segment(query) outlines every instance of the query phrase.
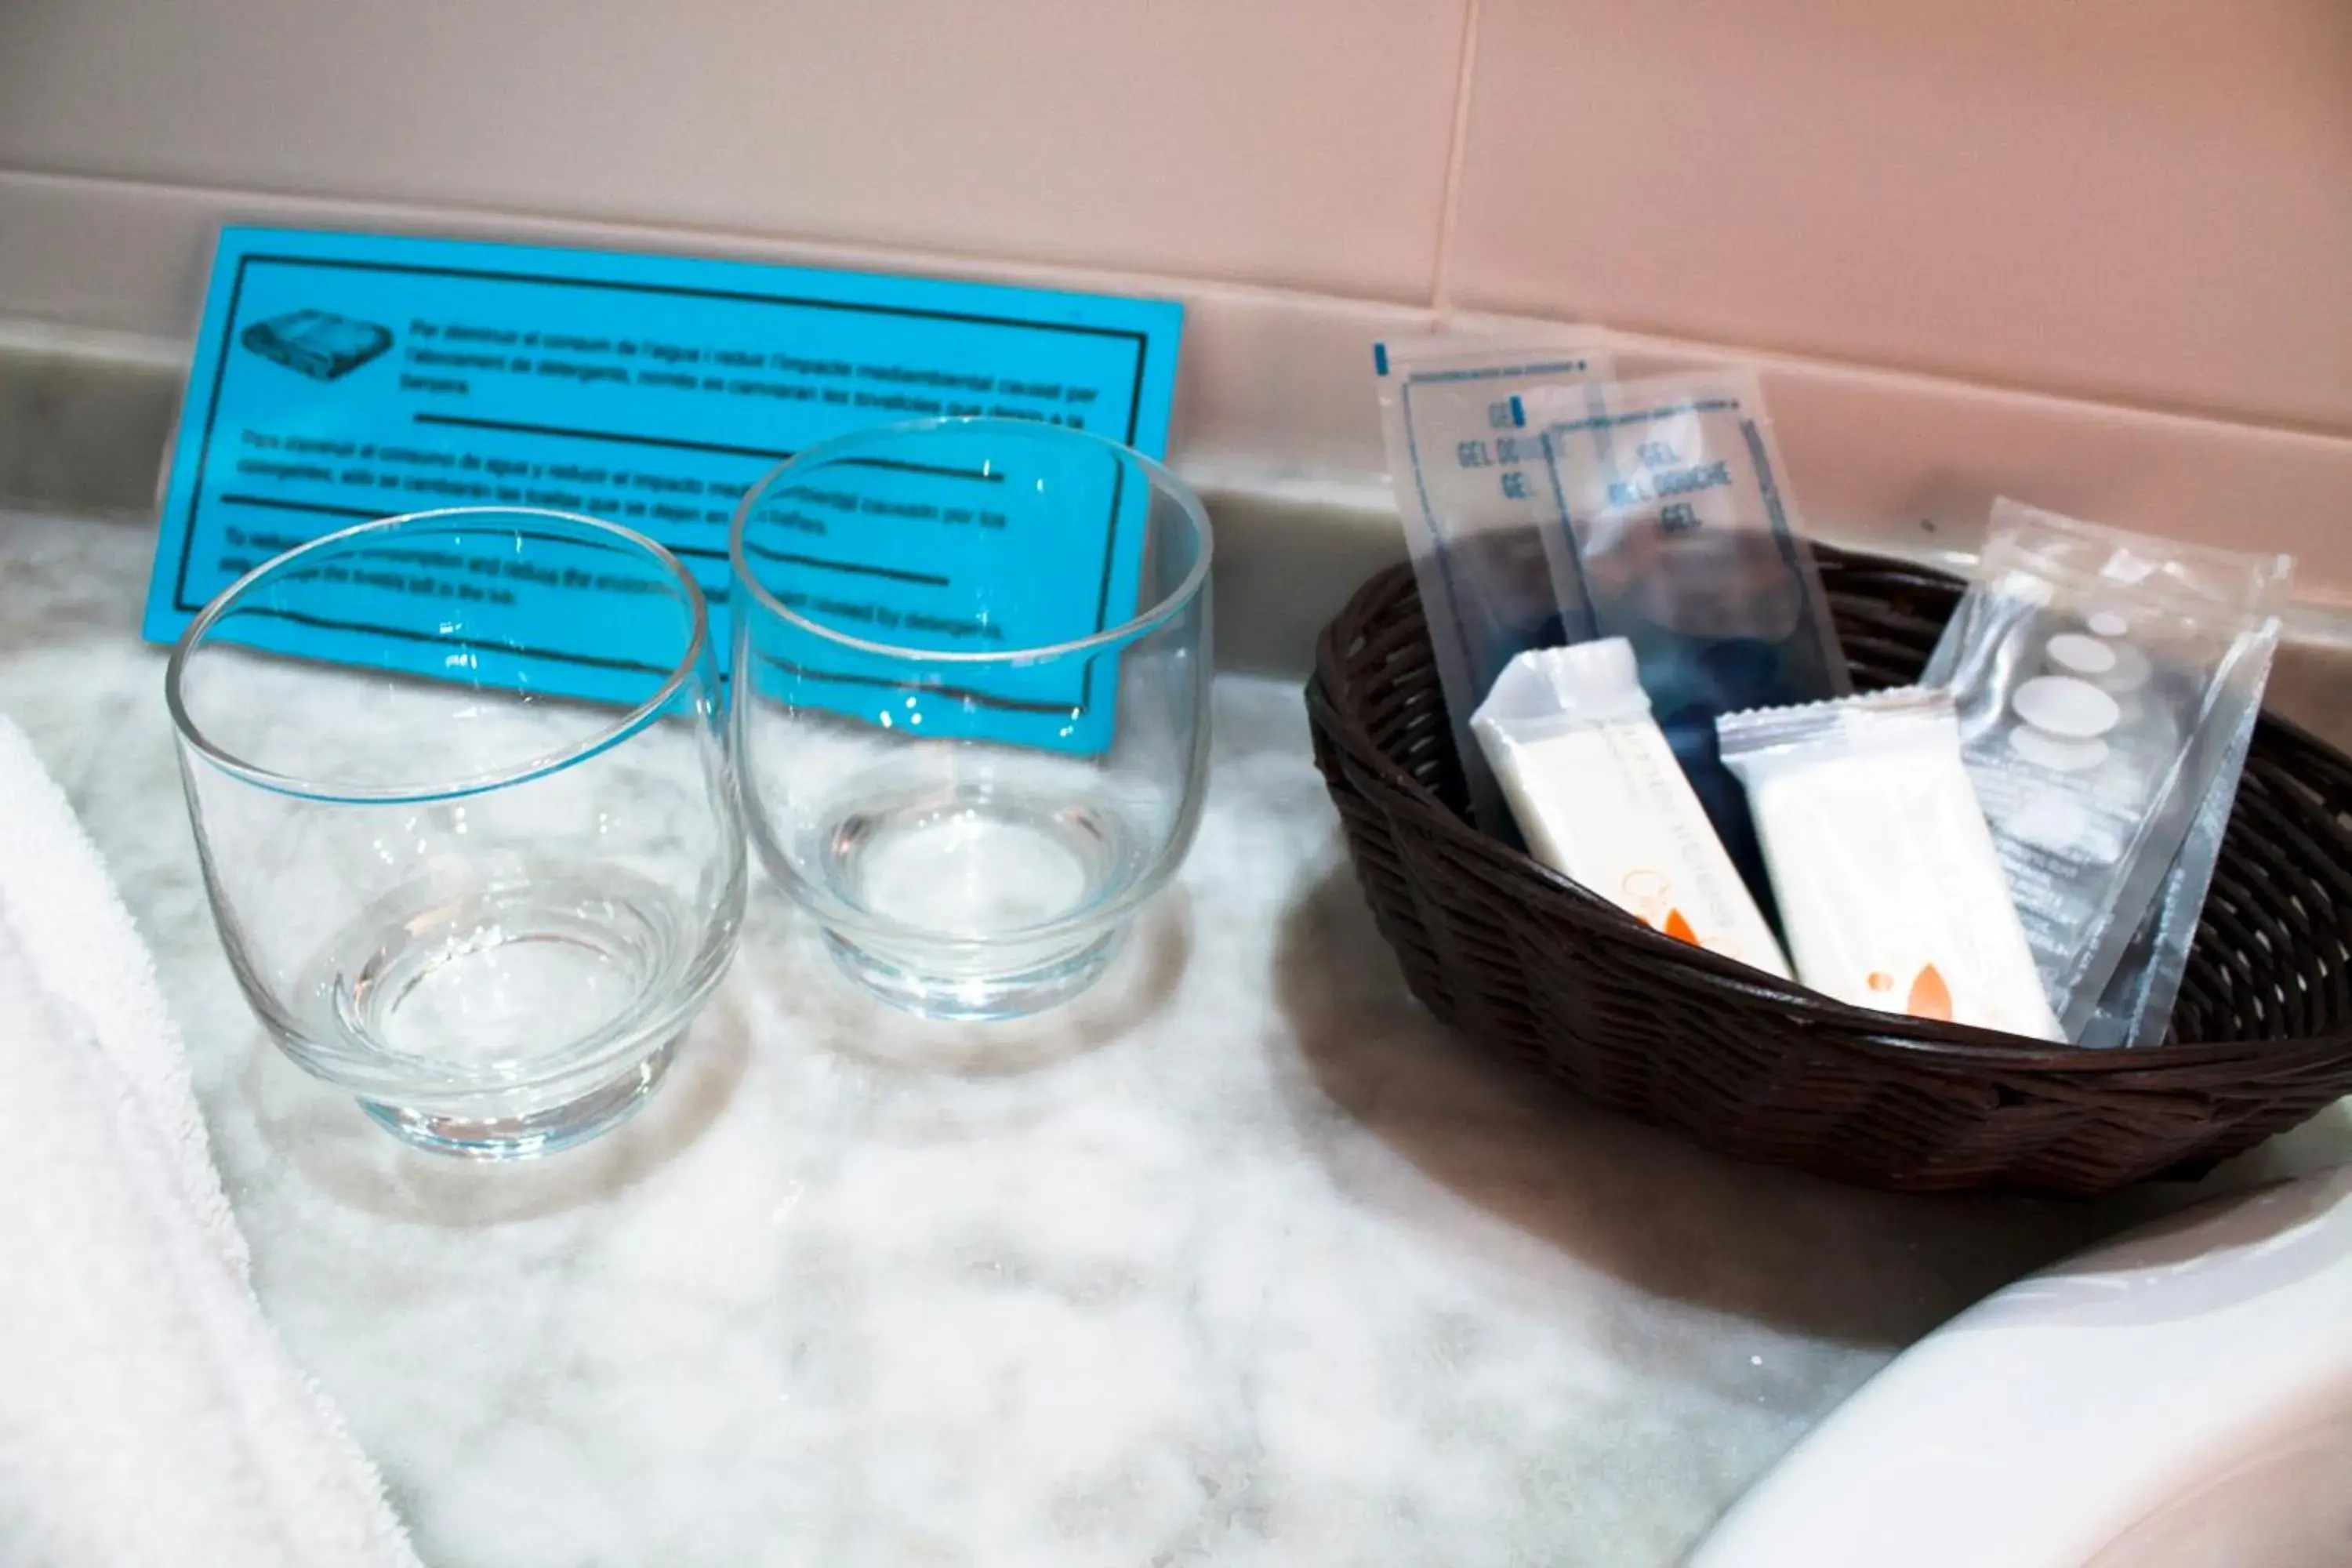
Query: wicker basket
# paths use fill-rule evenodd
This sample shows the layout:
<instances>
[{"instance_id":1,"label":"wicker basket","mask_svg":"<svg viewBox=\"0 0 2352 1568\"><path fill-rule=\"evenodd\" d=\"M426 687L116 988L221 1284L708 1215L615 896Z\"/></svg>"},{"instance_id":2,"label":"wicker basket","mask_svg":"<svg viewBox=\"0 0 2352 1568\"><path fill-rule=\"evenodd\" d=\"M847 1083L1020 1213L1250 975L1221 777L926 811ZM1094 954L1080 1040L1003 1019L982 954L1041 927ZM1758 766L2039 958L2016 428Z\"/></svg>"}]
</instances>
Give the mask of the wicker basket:
<instances>
[{"instance_id":1,"label":"wicker basket","mask_svg":"<svg viewBox=\"0 0 2352 1568\"><path fill-rule=\"evenodd\" d=\"M1988 1030L1860 1009L1665 937L1465 823L1464 789L1412 576L1401 565L1370 580L1323 634L1307 697L1318 761L1340 813L1357 873L1416 996L1473 1040L1549 1070L1601 1105L1685 1131L1715 1151L1865 1184L1916 1191L1997 1187L2088 1195L2157 1174L2192 1174L2300 1122L2352 1089L2352 763L2294 727L2265 716L2254 742L2174 1019L2175 1044L2125 1051L2074 1050ZM1822 549L1821 568L1858 684L1879 687L1916 679L1960 587L1937 573Z\"/></svg>"}]
</instances>

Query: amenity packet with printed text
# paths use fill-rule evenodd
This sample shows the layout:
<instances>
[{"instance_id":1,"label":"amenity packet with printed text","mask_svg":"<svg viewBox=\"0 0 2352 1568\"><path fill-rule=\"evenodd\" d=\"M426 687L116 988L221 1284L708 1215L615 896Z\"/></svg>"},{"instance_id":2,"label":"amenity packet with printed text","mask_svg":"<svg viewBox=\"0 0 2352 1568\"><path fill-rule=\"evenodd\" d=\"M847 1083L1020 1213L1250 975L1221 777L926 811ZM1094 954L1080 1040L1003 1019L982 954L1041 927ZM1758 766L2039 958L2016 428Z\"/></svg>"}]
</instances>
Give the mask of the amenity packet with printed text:
<instances>
[{"instance_id":1,"label":"amenity packet with printed text","mask_svg":"<svg viewBox=\"0 0 2352 1568\"><path fill-rule=\"evenodd\" d=\"M1728 715L1720 721L1723 757L1746 784L1779 897L1790 957L1806 985L1856 1005L2055 1040L2058 1033L1961 757L1949 695L1916 686L1795 707Z\"/></svg>"},{"instance_id":2,"label":"amenity packet with printed text","mask_svg":"<svg viewBox=\"0 0 2352 1568\"><path fill-rule=\"evenodd\" d=\"M1533 435L1517 426L1514 398L1549 387L1573 397L1579 386L1612 374L1604 335L1596 329L1558 326L1498 337L1444 336L1390 341L1376 347L1375 363L1390 475L1402 520L1474 819L1490 833L1511 837L1511 818L1469 722L1500 672L1518 653L1593 635L1585 605L1556 596L1543 538L1555 514L1544 466Z\"/></svg>"},{"instance_id":3,"label":"amenity packet with printed text","mask_svg":"<svg viewBox=\"0 0 2352 1568\"><path fill-rule=\"evenodd\" d=\"M1820 700L1849 693L1851 681L1754 374L1738 370L1684 373L1571 389L1538 389L1521 396L1522 429L1541 441L1556 517L1547 541L1558 595L1589 605L1592 637L1623 637L1631 643L1659 723L1744 879L1769 912L1771 894L1743 795L1719 760L1715 721L1725 713Z\"/></svg>"},{"instance_id":4,"label":"amenity packet with printed text","mask_svg":"<svg viewBox=\"0 0 2352 1568\"><path fill-rule=\"evenodd\" d=\"M1759 910L1727 856L1651 713L1630 646L1619 637L1524 653L1503 672L1473 722L1533 857L1664 934L1787 979L1790 972Z\"/></svg>"},{"instance_id":5,"label":"amenity packet with printed text","mask_svg":"<svg viewBox=\"0 0 2352 1568\"><path fill-rule=\"evenodd\" d=\"M2233 785L2280 632L2293 558L2188 544L2096 525L2002 500L1973 584L1939 641L1922 679L1951 689L1968 763L2045 987L2067 1039L2087 1044L2145 1044L2162 1037L2153 994L2132 997L2143 977L2168 994L2177 984L2203 894L2228 808L2199 836L2200 864L2182 854L2216 790ZM2152 912L2168 899L2176 906L2166 935L2139 948L2137 962L2174 969L2168 986L2161 974L2126 973L2121 966ZM2116 1023L2093 1033L2092 1019L2117 982Z\"/></svg>"}]
</instances>

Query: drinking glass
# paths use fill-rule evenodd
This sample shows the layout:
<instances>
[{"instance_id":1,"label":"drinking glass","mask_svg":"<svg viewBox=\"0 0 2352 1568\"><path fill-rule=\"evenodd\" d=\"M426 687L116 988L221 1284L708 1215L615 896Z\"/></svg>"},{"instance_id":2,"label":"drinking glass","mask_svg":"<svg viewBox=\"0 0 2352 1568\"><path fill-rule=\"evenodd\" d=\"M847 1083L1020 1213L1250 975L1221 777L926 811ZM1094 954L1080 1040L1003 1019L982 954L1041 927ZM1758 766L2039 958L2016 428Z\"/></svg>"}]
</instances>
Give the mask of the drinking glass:
<instances>
[{"instance_id":1,"label":"drinking glass","mask_svg":"<svg viewBox=\"0 0 2352 1568\"><path fill-rule=\"evenodd\" d=\"M1206 769L1211 653L1210 524L1196 497L1161 466L1115 442L1082 430L1016 420L976 418L918 422L848 435L795 456L747 493L731 531L735 646L731 731L751 836L769 870L814 919L846 972L885 999L928 1016L986 1019L1024 1016L1073 995L1100 974L1141 906L1179 866L1197 826Z\"/></svg>"},{"instance_id":2,"label":"drinking glass","mask_svg":"<svg viewBox=\"0 0 2352 1568\"><path fill-rule=\"evenodd\" d=\"M484 1159L542 1152L593 1135L632 1111L660 1080L678 1037L726 971L741 916L746 875L718 672L701 591L672 554L633 531L580 516L511 509L455 509L361 523L300 546L251 571L209 604L181 637L165 676L187 803L221 941L251 1005L292 1060L355 1095L367 1113L405 1141Z\"/></svg>"}]
</instances>

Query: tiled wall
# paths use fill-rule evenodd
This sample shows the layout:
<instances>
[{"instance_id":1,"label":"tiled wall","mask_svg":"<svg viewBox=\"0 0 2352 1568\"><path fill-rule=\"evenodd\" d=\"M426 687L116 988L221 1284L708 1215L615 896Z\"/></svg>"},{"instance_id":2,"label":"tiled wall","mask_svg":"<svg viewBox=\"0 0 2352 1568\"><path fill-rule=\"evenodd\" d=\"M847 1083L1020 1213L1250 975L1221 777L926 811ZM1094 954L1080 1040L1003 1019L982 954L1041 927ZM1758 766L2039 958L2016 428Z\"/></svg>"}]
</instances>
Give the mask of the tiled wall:
<instances>
[{"instance_id":1,"label":"tiled wall","mask_svg":"<svg viewBox=\"0 0 2352 1568\"><path fill-rule=\"evenodd\" d=\"M1403 301L1426 299L1444 193L1463 23L1457 4L1418 0L426 0L381 6L276 0L12 0L0 9L0 167L650 223L1276 285Z\"/></svg>"},{"instance_id":2,"label":"tiled wall","mask_svg":"<svg viewBox=\"0 0 2352 1568\"><path fill-rule=\"evenodd\" d=\"M1641 332L1667 359L1761 350L1813 510L1846 533L1969 516L1997 488L2154 526L2298 547L2329 591L2352 595L2352 11L2346 0L415 0L397 7L257 0L6 0L0 4L0 314L184 336L211 226L229 216L416 226L829 259L1180 293L1192 304L1182 435L1191 459L1339 483L1378 469L1364 342L1457 311L1600 319Z\"/></svg>"},{"instance_id":3,"label":"tiled wall","mask_svg":"<svg viewBox=\"0 0 2352 1568\"><path fill-rule=\"evenodd\" d=\"M1689 0L1620 5L1484 0L1453 264L1454 297L1486 308L1576 311L1675 335L1720 339L2169 407L2352 431L2352 6L2344 0L1780 0L1743 5Z\"/></svg>"}]
</instances>

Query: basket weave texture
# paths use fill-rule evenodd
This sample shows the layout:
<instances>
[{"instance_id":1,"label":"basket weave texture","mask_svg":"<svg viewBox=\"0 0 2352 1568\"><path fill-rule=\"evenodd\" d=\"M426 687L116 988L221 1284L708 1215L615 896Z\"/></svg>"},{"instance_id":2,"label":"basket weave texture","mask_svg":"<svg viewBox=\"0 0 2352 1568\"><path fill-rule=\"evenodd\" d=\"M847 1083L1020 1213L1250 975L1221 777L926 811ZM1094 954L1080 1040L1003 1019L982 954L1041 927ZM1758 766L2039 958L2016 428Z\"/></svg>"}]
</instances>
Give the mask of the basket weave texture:
<instances>
[{"instance_id":1,"label":"basket weave texture","mask_svg":"<svg viewBox=\"0 0 2352 1568\"><path fill-rule=\"evenodd\" d=\"M1413 576L1401 565L1371 578L1322 634L1307 699L1317 759L1340 815L1357 876L1417 998L1472 1041L1549 1070L1599 1104L1673 1129L1731 1157L1803 1168L1847 1183L1912 1191L2003 1188L2088 1196L2158 1174L2192 1174L2303 1121L2352 1089L2352 763L2292 725L2265 715L2257 731L2166 1045L2097 1052L1853 1006L1666 937L1466 823L1464 787ZM1961 591L1957 579L1926 569L1822 548L1821 571L1858 687L1881 687L1915 679Z\"/></svg>"}]
</instances>

